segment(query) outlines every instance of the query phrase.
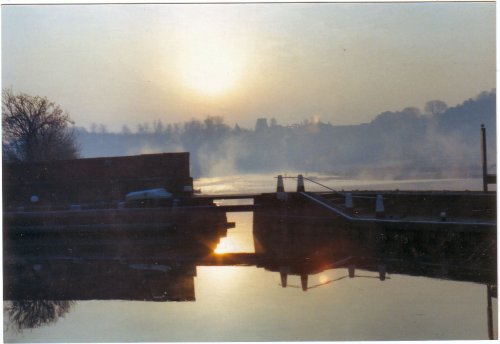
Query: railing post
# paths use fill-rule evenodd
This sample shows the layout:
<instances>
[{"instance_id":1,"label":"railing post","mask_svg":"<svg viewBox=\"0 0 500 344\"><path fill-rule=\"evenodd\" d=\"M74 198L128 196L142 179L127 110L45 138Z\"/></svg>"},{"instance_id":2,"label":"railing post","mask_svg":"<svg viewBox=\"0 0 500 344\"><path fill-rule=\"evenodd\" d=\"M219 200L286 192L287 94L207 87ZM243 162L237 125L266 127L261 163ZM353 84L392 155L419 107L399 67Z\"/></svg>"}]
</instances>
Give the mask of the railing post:
<instances>
[{"instance_id":1,"label":"railing post","mask_svg":"<svg viewBox=\"0 0 500 344\"><path fill-rule=\"evenodd\" d=\"M285 200L286 198L286 194L284 188L284 184L282 175L278 175L277 188L277 199L281 200Z\"/></svg>"},{"instance_id":2,"label":"railing post","mask_svg":"<svg viewBox=\"0 0 500 344\"><path fill-rule=\"evenodd\" d=\"M301 174L299 174L297 180L297 192L305 192L305 189L303 175Z\"/></svg>"}]
</instances>

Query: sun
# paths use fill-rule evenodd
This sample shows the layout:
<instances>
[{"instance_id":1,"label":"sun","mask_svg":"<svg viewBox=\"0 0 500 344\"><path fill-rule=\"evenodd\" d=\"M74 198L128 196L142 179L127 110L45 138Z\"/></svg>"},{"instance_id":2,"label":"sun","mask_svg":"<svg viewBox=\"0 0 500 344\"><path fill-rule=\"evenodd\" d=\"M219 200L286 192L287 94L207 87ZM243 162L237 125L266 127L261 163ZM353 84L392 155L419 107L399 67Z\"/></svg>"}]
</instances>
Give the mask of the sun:
<instances>
[{"instance_id":1,"label":"sun","mask_svg":"<svg viewBox=\"0 0 500 344\"><path fill-rule=\"evenodd\" d=\"M180 57L179 66L182 82L185 86L203 95L210 96L220 95L227 92L236 86L242 75L244 68L244 55L238 46L229 41L225 41L223 37L218 36L211 34L204 34L202 33L192 37L188 42L185 42L185 46Z\"/></svg>"}]
</instances>

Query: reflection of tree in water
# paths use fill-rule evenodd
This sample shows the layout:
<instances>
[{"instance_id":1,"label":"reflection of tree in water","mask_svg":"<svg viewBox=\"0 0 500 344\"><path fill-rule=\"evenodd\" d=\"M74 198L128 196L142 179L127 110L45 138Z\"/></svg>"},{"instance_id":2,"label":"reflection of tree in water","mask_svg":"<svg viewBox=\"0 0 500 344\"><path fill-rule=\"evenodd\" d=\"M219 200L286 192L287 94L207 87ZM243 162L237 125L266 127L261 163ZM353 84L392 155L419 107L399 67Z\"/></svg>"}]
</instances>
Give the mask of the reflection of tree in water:
<instances>
[{"instance_id":1,"label":"reflection of tree in water","mask_svg":"<svg viewBox=\"0 0 500 344\"><path fill-rule=\"evenodd\" d=\"M70 309L74 305L75 301L61 301L39 300L15 300L10 302L6 305L5 310L8 315L11 322L18 331L34 328L49 324L57 321L59 317L64 316Z\"/></svg>"}]
</instances>

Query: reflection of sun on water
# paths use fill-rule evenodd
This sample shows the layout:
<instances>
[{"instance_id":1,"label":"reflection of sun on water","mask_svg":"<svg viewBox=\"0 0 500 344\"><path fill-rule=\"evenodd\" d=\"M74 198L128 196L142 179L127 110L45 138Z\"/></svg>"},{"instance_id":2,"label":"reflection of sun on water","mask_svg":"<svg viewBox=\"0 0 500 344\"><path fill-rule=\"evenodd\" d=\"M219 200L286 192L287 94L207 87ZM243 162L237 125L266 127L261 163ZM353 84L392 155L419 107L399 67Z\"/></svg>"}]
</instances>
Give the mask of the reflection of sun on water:
<instances>
[{"instance_id":1,"label":"reflection of sun on water","mask_svg":"<svg viewBox=\"0 0 500 344\"><path fill-rule=\"evenodd\" d=\"M319 281L321 285L322 284L329 282L327 281L330 281L330 278L325 274L321 274L319 277Z\"/></svg>"},{"instance_id":2,"label":"reflection of sun on water","mask_svg":"<svg viewBox=\"0 0 500 344\"><path fill-rule=\"evenodd\" d=\"M222 254L232 252L234 251L234 248L230 239L226 237L224 238L222 238L214 251L217 254Z\"/></svg>"},{"instance_id":3,"label":"reflection of sun on water","mask_svg":"<svg viewBox=\"0 0 500 344\"><path fill-rule=\"evenodd\" d=\"M235 227L228 230L226 237L221 238L218 245L214 251L215 254L234 253L254 253L255 251L252 229L253 221L253 213L249 212L241 212L237 213L227 213L227 222L235 222ZM237 200L228 200L225 202L221 200L221 203L229 205L235 203L230 201L239 201Z\"/></svg>"}]
</instances>

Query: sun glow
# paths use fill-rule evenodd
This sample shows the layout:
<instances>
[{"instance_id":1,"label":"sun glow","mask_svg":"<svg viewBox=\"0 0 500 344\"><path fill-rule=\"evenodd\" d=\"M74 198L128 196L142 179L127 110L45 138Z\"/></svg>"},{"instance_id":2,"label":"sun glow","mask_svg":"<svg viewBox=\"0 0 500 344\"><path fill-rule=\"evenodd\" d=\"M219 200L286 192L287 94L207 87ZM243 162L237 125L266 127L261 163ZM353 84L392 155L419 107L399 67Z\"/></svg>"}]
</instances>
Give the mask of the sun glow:
<instances>
[{"instance_id":1,"label":"sun glow","mask_svg":"<svg viewBox=\"0 0 500 344\"><path fill-rule=\"evenodd\" d=\"M237 83L242 77L247 56L247 48L239 32L238 25L229 21L226 15L210 12L198 13L195 20L189 21L190 26L185 26L179 39L180 48L177 52L177 69L182 82L185 86L202 95L211 96L223 94L234 88Z\"/></svg>"},{"instance_id":2,"label":"sun glow","mask_svg":"<svg viewBox=\"0 0 500 344\"><path fill-rule=\"evenodd\" d=\"M235 85L241 74L242 70L242 59L235 50L230 47L224 45L223 42L211 41L199 42L188 50L184 60L182 70L182 78L185 85L194 90L200 93L208 95L215 95L227 91Z\"/></svg>"},{"instance_id":3,"label":"sun glow","mask_svg":"<svg viewBox=\"0 0 500 344\"><path fill-rule=\"evenodd\" d=\"M330 281L330 279L328 275L324 274L320 274L319 278L319 282L320 284L324 284Z\"/></svg>"},{"instance_id":4,"label":"sun glow","mask_svg":"<svg viewBox=\"0 0 500 344\"><path fill-rule=\"evenodd\" d=\"M217 254L222 254L232 252L234 251L234 248L232 243L230 239L226 237L224 237L223 239L222 237L214 252Z\"/></svg>"}]
</instances>

